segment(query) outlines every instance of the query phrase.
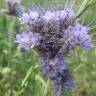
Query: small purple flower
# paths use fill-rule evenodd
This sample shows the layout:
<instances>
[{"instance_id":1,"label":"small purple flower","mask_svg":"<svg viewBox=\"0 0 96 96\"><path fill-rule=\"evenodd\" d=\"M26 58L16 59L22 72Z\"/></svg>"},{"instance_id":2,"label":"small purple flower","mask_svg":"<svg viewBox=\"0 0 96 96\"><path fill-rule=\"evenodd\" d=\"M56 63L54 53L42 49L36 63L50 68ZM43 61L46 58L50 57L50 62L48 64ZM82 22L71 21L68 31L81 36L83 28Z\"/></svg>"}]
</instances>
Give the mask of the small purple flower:
<instances>
[{"instance_id":1,"label":"small purple flower","mask_svg":"<svg viewBox=\"0 0 96 96\"><path fill-rule=\"evenodd\" d=\"M62 86L56 82L53 84L53 89L54 93L55 93L59 96L61 95L62 91Z\"/></svg>"},{"instance_id":2,"label":"small purple flower","mask_svg":"<svg viewBox=\"0 0 96 96\"><path fill-rule=\"evenodd\" d=\"M93 45L91 40L89 36L88 41L87 39L84 41L80 43L80 47L85 51L87 52L92 48L94 48L94 45Z\"/></svg>"},{"instance_id":3,"label":"small purple flower","mask_svg":"<svg viewBox=\"0 0 96 96\"><path fill-rule=\"evenodd\" d=\"M90 35L89 37L87 27L84 26L79 24L78 22L73 28L73 30L72 28L73 34L75 36L73 36L76 42L79 43L80 43L80 47L85 51L87 51L92 48L94 47L91 40Z\"/></svg>"},{"instance_id":4,"label":"small purple flower","mask_svg":"<svg viewBox=\"0 0 96 96\"><path fill-rule=\"evenodd\" d=\"M58 19L62 19L65 20L63 19L74 17L75 15L74 11L71 9L64 9L66 10L57 11L56 13L56 17L60 18Z\"/></svg>"},{"instance_id":5,"label":"small purple flower","mask_svg":"<svg viewBox=\"0 0 96 96\"><path fill-rule=\"evenodd\" d=\"M45 13L42 17L42 18L48 22L53 19L54 19L56 14L54 12L48 11L46 12Z\"/></svg>"},{"instance_id":6,"label":"small purple flower","mask_svg":"<svg viewBox=\"0 0 96 96\"><path fill-rule=\"evenodd\" d=\"M49 78L56 78L58 74L59 73L57 72L62 73L65 68L66 70L66 64L65 66L64 61L63 61L58 58L56 58L52 60L47 60L49 61L45 60L42 62L44 67L43 70L44 68L44 73L47 74L48 74Z\"/></svg>"},{"instance_id":7,"label":"small purple flower","mask_svg":"<svg viewBox=\"0 0 96 96\"><path fill-rule=\"evenodd\" d=\"M29 32L30 33L25 32L21 32L23 33L17 35L16 37L16 41L15 42L19 44L19 48L20 48L24 49L28 51L29 50L35 46L39 44L40 37L39 34L35 33L34 34Z\"/></svg>"},{"instance_id":8,"label":"small purple flower","mask_svg":"<svg viewBox=\"0 0 96 96\"><path fill-rule=\"evenodd\" d=\"M24 7L20 5L21 1L22 0L4 0L6 4L6 9L3 9L2 8L1 13L5 13L11 16L13 16L17 17L22 13L24 12Z\"/></svg>"},{"instance_id":9,"label":"small purple flower","mask_svg":"<svg viewBox=\"0 0 96 96\"><path fill-rule=\"evenodd\" d=\"M17 14L20 14L24 12L25 10L23 6L18 6L17 10Z\"/></svg>"},{"instance_id":10,"label":"small purple flower","mask_svg":"<svg viewBox=\"0 0 96 96\"><path fill-rule=\"evenodd\" d=\"M24 24L29 24L30 22L30 25L32 21L36 20L39 16L38 12L36 11L32 12L32 11L27 12L29 13L23 13L21 19L20 17L20 21Z\"/></svg>"}]
</instances>

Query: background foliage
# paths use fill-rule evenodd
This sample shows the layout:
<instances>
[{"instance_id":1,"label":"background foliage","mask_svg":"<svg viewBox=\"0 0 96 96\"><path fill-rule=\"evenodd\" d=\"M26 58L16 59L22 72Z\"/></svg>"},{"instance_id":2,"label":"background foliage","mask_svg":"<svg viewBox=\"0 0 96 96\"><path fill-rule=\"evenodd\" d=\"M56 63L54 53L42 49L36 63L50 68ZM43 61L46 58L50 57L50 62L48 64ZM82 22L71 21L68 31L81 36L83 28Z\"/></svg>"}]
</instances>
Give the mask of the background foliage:
<instances>
[{"instance_id":1,"label":"background foliage","mask_svg":"<svg viewBox=\"0 0 96 96\"><path fill-rule=\"evenodd\" d=\"M15 35L20 32L20 23L16 18L15 20L11 17L4 14L0 14L0 96L54 96L50 89L50 80L48 80L48 78L42 75L41 74L40 67L38 63L38 59L39 57L35 55L33 51L29 53L30 52L21 52L17 49L17 45L14 42ZM69 63L70 69L72 72L73 73L76 85L76 88L72 91L74 92L66 93L66 96L96 96L96 49L92 49L87 53L82 51L82 50L78 48L70 54L66 59ZM92 7L91 7L84 13L82 17L83 19L81 22L88 25L89 23L91 27L92 26L96 24L96 6ZM33 0L33 2L35 2L37 4L44 4L44 0ZM78 9L79 6L83 0L76 0L77 2L75 6ZM27 6L28 8L28 0L23 0L22 0L22 4ZM4 8L4 4L3 0L0 0L0 9L3 8ZM95 39L96 41L96 36L94 36L93 41L95 45L96 45ZM90 34L96 31L94 28ZM54 1L50 0L50 2L54 3ZM61 4L63 4L63 0L61 0ZM32 0L29 0L31 2ZM94 1L96 0L92 0Z\"/></svg>"}]
</instances>

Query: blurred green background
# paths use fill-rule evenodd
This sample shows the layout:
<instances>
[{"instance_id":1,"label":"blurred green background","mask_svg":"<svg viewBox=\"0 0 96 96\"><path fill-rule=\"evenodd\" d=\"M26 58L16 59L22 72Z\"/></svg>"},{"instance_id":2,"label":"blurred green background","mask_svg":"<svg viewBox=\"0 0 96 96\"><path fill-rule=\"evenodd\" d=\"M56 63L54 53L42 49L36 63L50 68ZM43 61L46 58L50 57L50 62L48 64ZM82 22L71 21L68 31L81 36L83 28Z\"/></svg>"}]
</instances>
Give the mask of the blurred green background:
<instances>
[{"instance_id":1,"label":"blurred green background","mask_svg":"<svg viewBox=\"0 0 96 96\"><path fill-rule=\"evenodd\" d=\"M45 77L41 74L40 67L38 63L39 59L40 58L36 56L33 51L31 52L21 52L17 49L17 45L14 43L14 39L17 33L18 34L20 31L20 23L16 18L15 20L11 17L4 14L0 14L0 96L57 96L49 89L51 88L50 83L51 81L46 77ZM71 92L69 92L65 95L68 96L96 96L96 49L92 49L88 52L87 53L82 51L79 47L75 51L71 52L71 54L70 55L66 57L66 61L69 62L70 70L72 71L74 78L76 86L74 90ZM96 6L92 6L82 15L81 20L82 18L81 23L92 26L96 25ZM28 1L32 2L43 5L45 0L22 0L22 5L28 7ZM76 0L75 8L73 9L77 9L80 7L79 6L83 0ZM0 9L5 8L5 6L3 0L0 0ZM93 42L96 46L96 38L94 35ZM91 34L96 31L96 28L89 33ZM50 0L50 2L54 3L57 0ZM61 4L64 4L64 0L60 0ZM94 1L96 0L92 0Z\"/></svg>"}]
</instances>

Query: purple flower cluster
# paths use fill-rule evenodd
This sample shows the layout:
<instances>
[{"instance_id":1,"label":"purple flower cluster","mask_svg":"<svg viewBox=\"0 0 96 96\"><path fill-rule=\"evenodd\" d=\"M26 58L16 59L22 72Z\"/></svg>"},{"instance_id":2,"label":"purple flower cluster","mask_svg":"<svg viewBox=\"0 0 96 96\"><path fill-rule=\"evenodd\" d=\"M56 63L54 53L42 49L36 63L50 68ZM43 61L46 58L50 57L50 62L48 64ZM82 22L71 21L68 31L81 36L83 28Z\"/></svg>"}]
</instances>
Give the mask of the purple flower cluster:
<instances>
[{"instance_id":1,"label":"purple flower cluster","mask_svg":"<svg viewBox=\"0 0 96 96\"><path fill-rule=\"evenodd\" d=\"M22 0L4 0L6 5L6 9L2 9L2 12L12 16L17 16L15 17L19 16L20 13L24 12L24 7L20 5L21 1Z\"/></svg>"},{"instance_id":2,"label":"purple flower cluster","mask_svg":"<svg viewBox=\"0 0 96 96\"><path fill-rule=\"evenodd\" d=\"M79 24L78 22L73 29L72 29L74 33L74 37L77 43L79 43L81 48L85 51L90 51L88 50L92 48L93 47L94 47L91 40L90 36L88 34L88 28L84 26Z\"/></svg>"},{"instance_id":3,"label":"purple flower cluster","mask_svg":"<svg viewBox=\"0 0 96 96\"><path fill-rule=\"evenodd\" d=\"M17 35L16 37L16 41L15 42L19 44L19 48L20 48L24 49L28 51L35 46L37 46L39 43L40 38L41 38L39 34L38 33L26 32L22 32L22 33Z\"/></svg>"},{"instance_id":4,"label":"purple flower cluster","mask_svg":"<svg viewBox=\"0 0 96 96\"><path fill-rule=\"evenodd\" d=\"M43 74L47 75L52 81L53 79L54 84L53 82L53 88L54 92L58 94L59 96L62 92L63 88L72 89L74 84L72 80L72 75L71 75L67 65L68 64L64 62L63 58L53 58L55 59L47 60L42 60L43 68Z\"/></svg>"},{"instance_id":5,"label":"purple flower cluster","mask_svg":"<svg viewBox=\"0 0 96 96\"><path fill-rule=\"evenodd\" d=\"M38 53L40 56L42 60L43 69L43 73L47 75L53 82L53 87L55 91L57 94L61 94L62 93L62 89L65 88L71 89L73 84L72 81L72 76L68 68L68 64L65 63L63 59L63 57L69 54L69 52L78 46L80 46L84 51L88 51L90 48L94 47L91 41L91 39L89 35L88 34L88 28L79 23L75 18L75 14L73 10L71 9L62 9L64 10L47 11L43 12L33 11L29 10L27 13L23 13L21 18L20 19L21 23L25 25L26 27L26 32L24 32L16 36L16 41L19 45L19 47L24 49L27 50L28 50L34 47L33 46L37 48L38 49Z\"/></svg>"}]
</instances>

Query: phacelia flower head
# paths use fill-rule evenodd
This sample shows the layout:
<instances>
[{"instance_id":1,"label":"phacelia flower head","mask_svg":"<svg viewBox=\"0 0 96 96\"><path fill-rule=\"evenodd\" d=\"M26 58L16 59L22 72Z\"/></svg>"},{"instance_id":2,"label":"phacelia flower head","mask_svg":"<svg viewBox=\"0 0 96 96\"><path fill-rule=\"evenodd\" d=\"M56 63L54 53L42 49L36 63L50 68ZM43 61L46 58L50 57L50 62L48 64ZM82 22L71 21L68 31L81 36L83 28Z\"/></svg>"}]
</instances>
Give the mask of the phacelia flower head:
<instances>
[{"instance_id":1,"label":"phacelia flower head","mask_svg":"<svg viewBox=\"0 0 96 96\"><path fill-rule=\"evenodd\" d=\"M26 27L26 31L16 36L16 41L19 45L19 47L24 49L27 50L31 49L33 47L31 46L36 46L38 53L41 58L41 63L43 67L43 73L49 77L53 82L53 89L54 89L56 93L60 95L62 92L63 88L72 89L73 84L72 75L69 70L68 65L63 59L64 56L66 56L74 49L78 46L80 46L84 51L88 51L89 49L93 47L93 45L90 36L88 35L88 31L87 27L79 23L79 21L74 17L76 16L74 11L73 10L69 8L64 8L66 9L54 10L55 11L49 10L42 12L30 10L27 12L23 13L21 17L20 18L20 22Z\"/></svg>"}]
</instances>

